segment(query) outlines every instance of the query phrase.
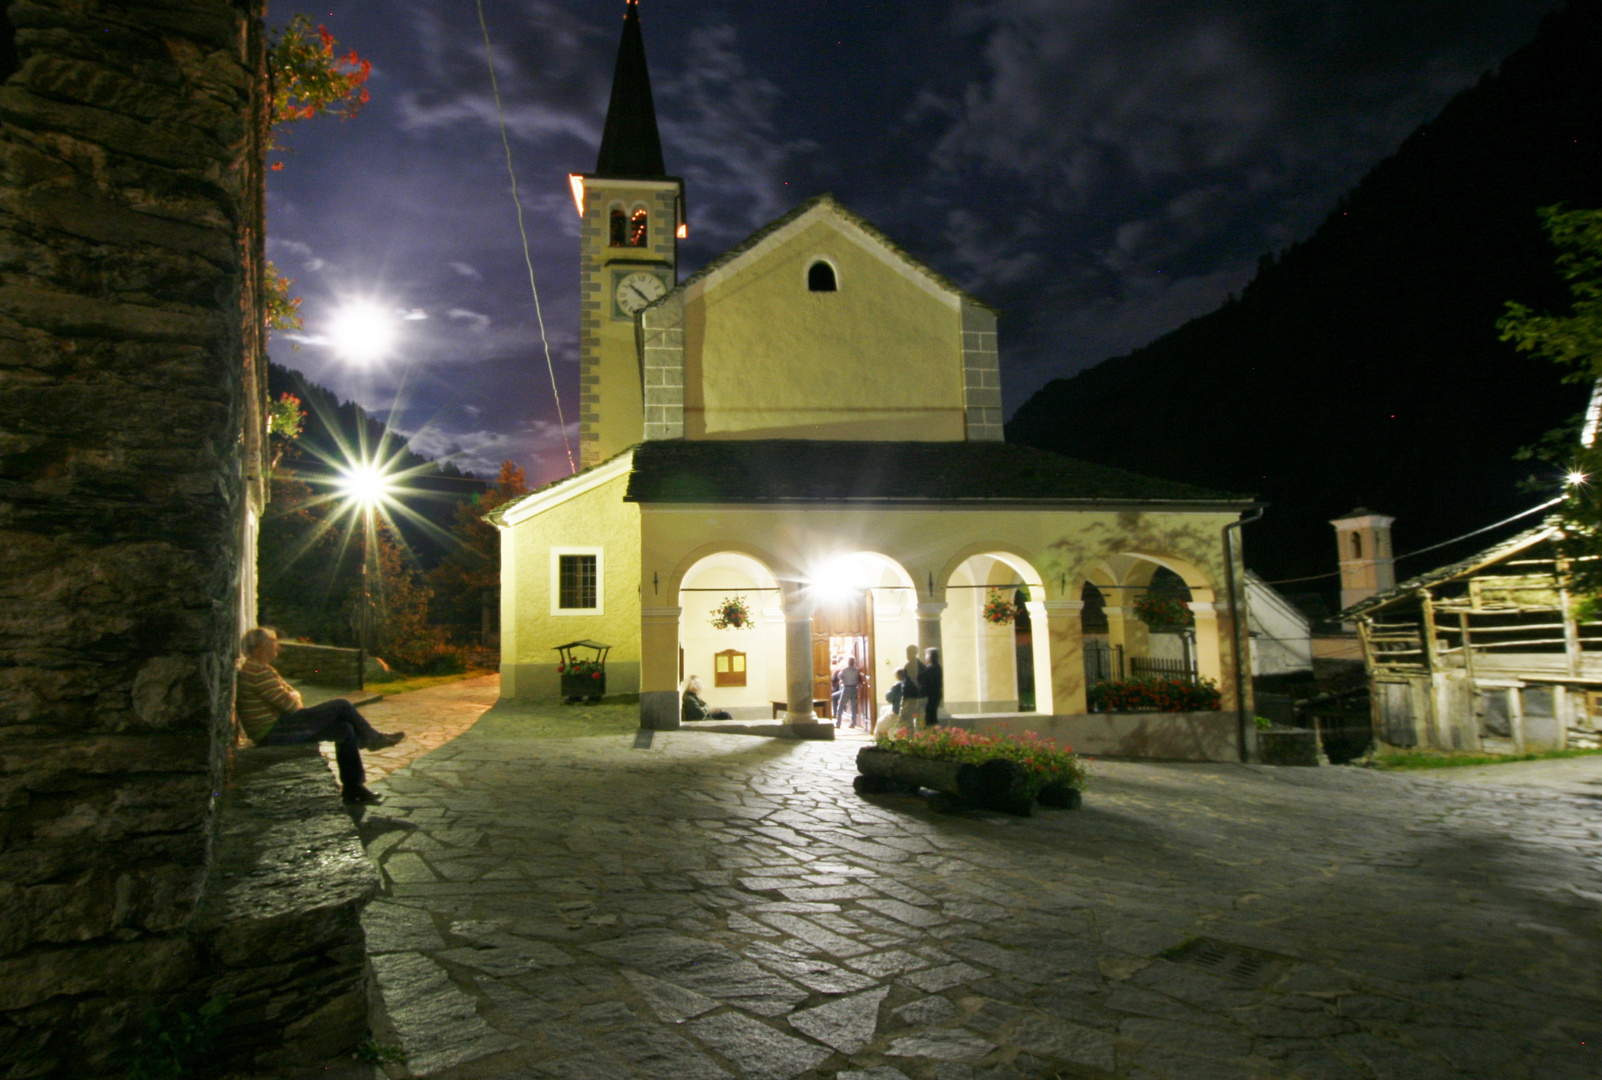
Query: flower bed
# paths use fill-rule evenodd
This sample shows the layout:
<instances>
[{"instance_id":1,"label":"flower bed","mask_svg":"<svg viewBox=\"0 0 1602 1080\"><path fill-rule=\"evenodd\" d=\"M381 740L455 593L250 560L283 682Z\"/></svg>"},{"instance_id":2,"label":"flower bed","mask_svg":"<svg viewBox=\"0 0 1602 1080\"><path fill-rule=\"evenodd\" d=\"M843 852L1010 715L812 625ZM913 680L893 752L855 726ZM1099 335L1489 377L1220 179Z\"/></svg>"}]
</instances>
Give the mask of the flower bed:
<instances>
[{"instance_id":1,"label":"flower bed","mask_svg":"<svg viewBox=\"0 0 1602 1080\"><path fill-rule=\"evenodd\" d=\"M1086 763L1070 750L1035 734L983 736L958 728L942 726L911 733L898 730L876 741L876 746L859 754L858 790L867 793L899 785L932 787L946 796L942 809L961 809L970 804L1026 814L1035 800L1046 806L1076 807L1087 780ZM948 768L920 768L914 763L919 761Z\"/></svg>"},{"instance_id":2,"label":"flower bed","mask_svg":"<svg viewBox=\"0 0 1602 1080\"><path fill-rule=\"evenodd\" d=\"M1221 708L1221 696L1216 682L1204 678L1193 682L1176 679L1138 679L1122 681L1103 681L1092 685L1086 697L1092 712L1137 712L1141 711L1184 712L1215 711Z\"/></svg>"}]
</instances>

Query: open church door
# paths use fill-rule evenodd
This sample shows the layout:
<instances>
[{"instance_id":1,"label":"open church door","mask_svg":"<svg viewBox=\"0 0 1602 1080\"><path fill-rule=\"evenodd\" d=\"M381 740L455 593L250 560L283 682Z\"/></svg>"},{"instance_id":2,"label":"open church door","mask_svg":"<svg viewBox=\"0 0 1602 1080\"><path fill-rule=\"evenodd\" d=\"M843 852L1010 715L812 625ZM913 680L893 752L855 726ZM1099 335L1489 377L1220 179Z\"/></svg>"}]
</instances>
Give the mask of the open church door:
<instances>
[{"instance_id":1,"label":"open church door","mask_svg":"<svg viewBox=\"0 0 1602 1080\"><path fill-rule=\"evenodd\" d=\"M814 700L830 702L823 716L838 717L841 712L853 717L868 719L870 729L875 700L872 604L871 592L852 590L821 605L814 617L813 649L814 677ZM856 708L838 708L835 694L839 691L832 678L853 656L861 673Z\"/></svg>"}]
</instances>

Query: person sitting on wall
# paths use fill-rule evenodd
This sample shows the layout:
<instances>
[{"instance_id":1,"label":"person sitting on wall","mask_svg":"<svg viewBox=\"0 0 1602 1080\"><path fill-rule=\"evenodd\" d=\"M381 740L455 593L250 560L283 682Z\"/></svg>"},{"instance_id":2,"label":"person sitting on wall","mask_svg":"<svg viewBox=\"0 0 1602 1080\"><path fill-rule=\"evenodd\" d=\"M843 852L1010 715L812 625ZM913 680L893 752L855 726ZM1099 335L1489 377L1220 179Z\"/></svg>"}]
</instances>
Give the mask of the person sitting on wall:
<instances>
[{"instance_id":1,"label":"person sitting on wall","mask_svg":"<svg viewBox=\"0 0 1602 1080\"><path fill-rule=\"evenodd\" d=\"M275 630L258 626L246 632L242 640L243 661L236 675L236 713L246 735L258 746L334 742L343 798L346 803L378 804L383 798L366 787L360 749L375 750L395 745L405 738L404 732L382 733L375 730L347 698L335 698L307 709L299 692L289 685L271 665L280 650Z\"/></svg>"},{"instance_id":2,"label":"person sitting on wall","mask_svg":"<svg viewBox=\"0 0 1602 1080\"><path fill-rule=\"evenodd\" d=\"M687 722L711 719L718 720L732 719L732 715L724 710L711 710L700 696L704 686L698 676L692 674L686 683L682 709L683 720Z\"/></svg>"}]
</instances>

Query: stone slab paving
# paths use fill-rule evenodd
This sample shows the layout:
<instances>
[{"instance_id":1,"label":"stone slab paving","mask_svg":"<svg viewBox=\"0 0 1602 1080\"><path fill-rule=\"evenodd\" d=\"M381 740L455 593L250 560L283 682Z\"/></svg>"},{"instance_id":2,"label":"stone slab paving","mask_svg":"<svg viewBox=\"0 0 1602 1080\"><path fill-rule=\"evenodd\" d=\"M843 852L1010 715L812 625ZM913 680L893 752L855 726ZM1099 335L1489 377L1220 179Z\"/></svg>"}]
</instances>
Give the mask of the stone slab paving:
<instances>
[{"instance_id":1,"label":"stone slab paving","mask_svg":"<svg viewBox=\"0 0 1602 1080\"><path fill-rule=\"evenodd\" d=\"M380 1040L403 1044L409 1063L391 1074L526 1080L757 1078L764 1080L1010 1080L1052 1077L1188 1080L1207 1078L1595 1080L1602 1069L1602 798L1359 770L1099 763L1083 809L1018 819L979 813L941 817L910 797L858 798L850 787L858 741L795 742L685 731L659 734L640 750L631 709L537 709L496 706L466 732L377 784L390 798L361 821L369 853L385 872L385 895L369 907L366 929L379 992Z\"/></svg>"},{"instance_id":2,"label":"stone slab paving","mask_svg":"<svg viewBox=\"0 0 1602 1080\"><path fill-rule=\"evenodd\" d=\"M368 781L372 784L452 740L471 727L498 697L499 675L487 675L465 679L431 688L387 697L368 692L327 691L320 688L301 687L307 705L336 696L346 696L356 703L365 717L380 731L403 730L408 737L396 746L362 753ZM334 745L325 742L319 747L333 774L337 777Z\"/></svg>"}]
</instances>

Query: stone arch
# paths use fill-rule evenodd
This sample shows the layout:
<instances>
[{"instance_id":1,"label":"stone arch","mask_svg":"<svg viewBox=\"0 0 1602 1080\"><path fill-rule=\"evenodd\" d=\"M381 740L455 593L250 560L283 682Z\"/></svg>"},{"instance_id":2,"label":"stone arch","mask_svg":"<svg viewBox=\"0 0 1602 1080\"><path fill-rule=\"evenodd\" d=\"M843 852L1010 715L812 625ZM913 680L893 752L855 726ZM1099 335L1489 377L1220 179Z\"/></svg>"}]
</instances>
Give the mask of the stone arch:
<instances>
[{"instance_id":1,"label":"stone arch","mask_svg":"<svg viewBox=\"0 0 1602 1080\"><path fill-rule=\"evenodd\" d=\"M1157 567L1164 567L1178 575L1197 599L1210 601L1221 592L1221 586L1192 562L1179 557L1143 550L1109 551L1079 563L1066 580L1071 583L1102 578L1100 583L1122 585L1145 584ZM1123 560L1135 560L1135 564L1120 566Z\"/></svg>"},{"instance_id":2,"label":"stone arch","mask_svg":"<svg viewBox=\"0 0 1602 1080\"><path fill-rule=\"evenodd\" d=\"M674 572L672 600L677 609L676 630L671 640L677 646L675 682L682 690L694 678L701 680L700 698L709 708L726 711L742 720L765 717L769 702L784 698L786 672L785 639L786 608L779 578L767 557L751 550L734 550L745 545L722 543L708 545L682 560ZM715 613L729 596L743 599L751 622L737 626L715 626ZM666 636L658 647L673 648Z\"/></svg>"},{"instance_id":3,"label":"stone arch","mask_svg":"<svg viewBox=\"0 0 1602 1080\"><path fill-rule=\"evenodd\" d=\"M790 592L788 585L800 576L770 553L759 547L738 541L731 540L711 542L694 549L683 556L662 583L661 597L676 598L682 588L685 577L701 562L708 558L719 554L728 553L744 556L759 563L780 588L785 590L784 594L787 598Z\"/></svg>"},{"instance_id":4,"label":"stone arch","mask_svg":"<svg viewBox=\"0 0 1602 1080\"><path fill-rule=\"evenodd\" d=\"M1148 631L1140 621L1129 614L1130 599L1148 585L1159 567L1178 575L1190 592L1194 626L1188 633L1194 650L1189 662L1193 671L1224 686L1234 677L1226 673L1226 653L1233 657L1233 646L1226 646L1227 618L1221 635L1220 618L1228 614L1220 611L1215 602L1223 598L1224 590L1206 571L1188 559L1147 549L1133 549L1122 551L1109 551L1080 563L1072 580L1085 581L1093 574L1112 574L1116 580L1119 606L1123 612L1121 622L1115 617L1110 620L1110 637L1123 647L1128 670L1133 673L1135 658L1161 656L1153 652L1160 640L1171 645L1171 641Z\"/></svg>"},{"instance_id":5,"label":"stone arch","mask_svg":"<svg viewBox=\"0 0 1602 1080\"><path fill-rule=\"evenodd\" d=\"M1047 588L1044 577L1037 568L1039 562L1034 555L1025 551L1016 545L976 542L959 549L944 565L934 580L934 593L930 600L945 602L946 586L950 579L964 563L974 556L988 555L1006 563L1019 573L1030 589L1036 600L1047 599Z\"/></svg>"}]
</instances>

